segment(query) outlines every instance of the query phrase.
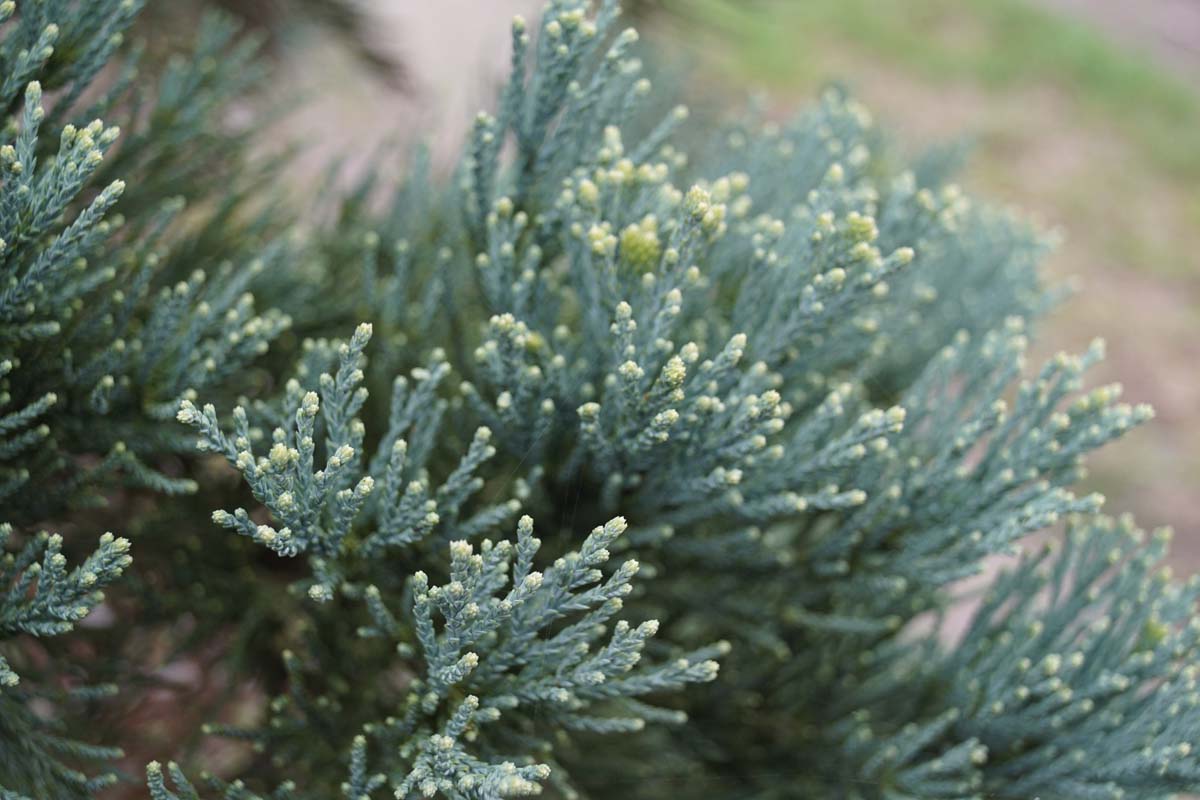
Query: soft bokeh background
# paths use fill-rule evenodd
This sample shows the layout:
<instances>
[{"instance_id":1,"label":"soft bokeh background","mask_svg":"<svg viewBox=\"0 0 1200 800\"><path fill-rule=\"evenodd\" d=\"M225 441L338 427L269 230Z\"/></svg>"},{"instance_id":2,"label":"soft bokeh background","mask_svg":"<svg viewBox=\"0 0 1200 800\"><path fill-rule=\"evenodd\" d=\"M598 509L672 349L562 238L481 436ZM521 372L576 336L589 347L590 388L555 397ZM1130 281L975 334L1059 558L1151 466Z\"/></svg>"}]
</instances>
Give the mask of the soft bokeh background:
<instances>
[{"instance_id":1,"label":"soft bokeh background","mask_svg":"<svg viewBox=\"0 0 1200 800\"><path fill-rule=\"evenodd\" d=\"M1109 495L1109 511L1133 511L1144 525L1174 524L1178 533L1176 568L1189 573L1200 569L1200 503L1193 498L1200 483L1200 319L1200 0L645 0L631 4L635 22L657 52L676 53L691 91L736 107L751 93L765 89L771 114L784 119L831 79L846 83L905 144L922 145L967 135L975 147L961 181L977 194L1022 207L1065 234L1064 244L1047 267L1052 280L1075 280L1080 290L1042 330L1038 353L1082 349L1097 334L1109 342L1109 360L1091 376L1097 382L1121 381L1127 400L1153 403L1159 419L1093 458L1090 486ZM366 164L376 143L429 134L436 154L449 159L474 112L484 105L508 61L508 21L515 12L535 19L538 0L342 0L357 16L350 25L311 25L313 0L258 1L276 12L265 18L286 76L315 102L288 118L290 129L312 143L306 156L314 166L346 152ZM223 4L245 6L250 0L222 0Z\"/></svg>"}]
</instances>

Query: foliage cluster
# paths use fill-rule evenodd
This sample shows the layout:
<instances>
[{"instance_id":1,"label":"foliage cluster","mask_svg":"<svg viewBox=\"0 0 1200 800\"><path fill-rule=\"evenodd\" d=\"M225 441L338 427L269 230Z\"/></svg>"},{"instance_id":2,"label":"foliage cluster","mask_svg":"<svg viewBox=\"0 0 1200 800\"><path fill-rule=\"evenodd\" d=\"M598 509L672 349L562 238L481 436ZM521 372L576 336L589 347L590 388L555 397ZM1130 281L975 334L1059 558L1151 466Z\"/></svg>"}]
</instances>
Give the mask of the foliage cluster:
<instances>
[{"instance_id":1,"label":"foliage cluster","mask_svg":"<svg viewBox=\"0 0 1200 800\"><path fill-rule=\"evenodd\" d=\"M1102 499L1074 493L1087 454L1151 416L1119 401L1119 386L1082 389L1082 373L1104 353L1101 343L1030 370L1024 359L1031 327L1056 297L1038 278L1047 239L1017 216L968 196L948 181L953 153L901 158L860 103L833 89L786 126L749 115L718 125L666 107L642 72L635 31L618 29L616 3L552 0L537 28L513 21L511 76L493 112L478 115L454 176L443 180L418 153L395 188L371 176L319 209L292 209L255 188L287 163L249 156L253 128L232 128L224 109L261 83L249 43L217 21L154 82L138 78L121 34L139 8L130 0L1 2L7 144L0 148L0 485L7 524L0 531L0 798L89 798L123 776L104 767L132 737L138 710L120 700L161 690L163 663L198 663L215 650L224 691L204 701L206 735L245 744L215 777L194 744L145 770L152 800L287 798L560 797L1155 798L1199 787L1196 586L1155 570L1168 538L1098 514ZM1001 554L1015 555L955 632L964 582ZM119 520L128 540L88 529Z\"/></svg>"}]
</instances>

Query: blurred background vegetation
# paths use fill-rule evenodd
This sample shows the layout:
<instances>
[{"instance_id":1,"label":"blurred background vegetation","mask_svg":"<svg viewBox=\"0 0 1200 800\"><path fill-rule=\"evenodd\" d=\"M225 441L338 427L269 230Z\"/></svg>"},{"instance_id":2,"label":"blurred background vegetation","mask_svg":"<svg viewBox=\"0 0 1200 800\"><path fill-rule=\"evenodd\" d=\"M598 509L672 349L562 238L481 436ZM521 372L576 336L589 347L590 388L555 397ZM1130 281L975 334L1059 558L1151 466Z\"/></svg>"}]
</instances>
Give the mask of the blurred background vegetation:
<instances>
[{"instance_id":1,"label":"blurred background vegetation","mask_svg":"<svg viewBox=\"0 0 1200 800\"><path fill-rule=\"evenodd\" d=\"M769 117L785 119L832 79L846 85L866 102L903 147L966 138L973 146L961 182L992 200L1019 206L1066 236L1047 268L1052 281L1074 281L1080 290L1041 331L1038 354L1082 349L1097 334L1107 339L1110 356L1093 380L1123 382L1128 400L1152 402L1160 419L1094 458L1091 486L1108 494L1110 511L1133 511L1144 525L1173 524L1179 531L1178 568L1190 572L1200 569L1200 506L1192 489L1200 484L1200 147L1200 2L1188 0L627 0L626 5L655 52L683 66L685 90L706 104L738 109L752 93L765 92ZM508 21L515 12L536 18L539 0L193 0L196 6L216 4L238 13L266 34L286 85L271 88L273 96L291 91L313 100L287 118L284 134L302 137L313 172L336 155L351 153L351 163L368 164L377 144L428 136L436 154L448 160L474 111L483 105L508 62ZM161 31L190 24L175 4L150 3L161 10L147 19Z\"/></svg>"}]
</instances>

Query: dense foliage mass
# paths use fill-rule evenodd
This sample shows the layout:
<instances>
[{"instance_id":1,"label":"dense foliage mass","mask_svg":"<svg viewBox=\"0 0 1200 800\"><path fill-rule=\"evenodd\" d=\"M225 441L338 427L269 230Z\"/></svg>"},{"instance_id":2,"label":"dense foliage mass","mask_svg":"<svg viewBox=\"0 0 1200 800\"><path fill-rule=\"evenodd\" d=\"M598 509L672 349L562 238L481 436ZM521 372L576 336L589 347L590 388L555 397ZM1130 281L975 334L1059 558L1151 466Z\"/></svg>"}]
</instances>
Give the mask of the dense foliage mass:
<instances>
[{"instance_id":1,"label":"dense foliage mass","mask_svg":"<svg viewBox=\"0 0 1200 800\"><path fill-rule=\"evenodd\" d=\"M1019 218L967 196L947 180L949 158L932 154L906 164L858 102L833 89L787 126L752 117L696 125L656 96L613 3L552 0L537 28L513 21L511 76L492 112L478 115L456 172L442 180L418 152L395 188L370 177L322 209L294 209L258 188L287 162L247 156L253 128L232 128L229 110L264 81L247 43L217 20L204 27L194 52L140 78L122 35L139 7L130 0L0 2L6 143L0 149L0 458L0 799L86 798L129 790L156 799L515 797L1159 798L1199 787L1196 585L1156 570L1168 538L1098 514L1101 498L1074 494L1086 454L1151 416L1119 402L1119 386L1083 390L1082 374L1104 348L1026 366L1028 329L1055 299L1037 275L1047 240ZM967 607L961 586L998 554L1018 554ZM175 760L150 763L141 787L119 747ZM190 727L193 710L205 715L202 741ZM250 291L277 308L259 313Z\"/></svg>"}]
</instances>

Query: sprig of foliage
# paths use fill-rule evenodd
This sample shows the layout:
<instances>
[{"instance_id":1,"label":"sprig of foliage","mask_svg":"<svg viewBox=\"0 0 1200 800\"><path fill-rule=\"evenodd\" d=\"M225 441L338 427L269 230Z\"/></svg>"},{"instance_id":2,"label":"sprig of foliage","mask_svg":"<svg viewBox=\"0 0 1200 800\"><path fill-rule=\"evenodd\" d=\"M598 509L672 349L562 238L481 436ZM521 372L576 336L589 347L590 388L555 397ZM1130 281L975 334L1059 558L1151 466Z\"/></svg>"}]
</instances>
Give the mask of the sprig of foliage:
<instances>
[{"instance_id":1,"label":"sprig of foliage","mask_svg":"<svg viewBox=\"0 0 1200 800\"><path fill-rule=\"evenodd\" d=\"M75 568L69 570L61 536L43 532L10 549L13 531L7 523L0 526L0 645L7 645L20 636L52 637L67 633L105 599L102 589L118 578L131 562L129 541L106 533L101 537L97 549ZM113 693L115 686L81 687L58 693L49 685L27 687L16 671L21 661L10 662L0 652L0 729L6 742L0 764L0 796L21 798L25 796L7 786L24 792L28 786L64 798L85 797L116 780L111 772L90 776L79 770L74 764L119 758L120 749L94 746L73 737L57 719L48 719L34 710L32 701L55 701L76 704ZM15 648L9 658L22 659L22 650Z\"/></svg>"}]
</instances>

